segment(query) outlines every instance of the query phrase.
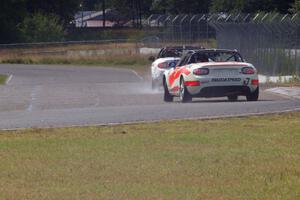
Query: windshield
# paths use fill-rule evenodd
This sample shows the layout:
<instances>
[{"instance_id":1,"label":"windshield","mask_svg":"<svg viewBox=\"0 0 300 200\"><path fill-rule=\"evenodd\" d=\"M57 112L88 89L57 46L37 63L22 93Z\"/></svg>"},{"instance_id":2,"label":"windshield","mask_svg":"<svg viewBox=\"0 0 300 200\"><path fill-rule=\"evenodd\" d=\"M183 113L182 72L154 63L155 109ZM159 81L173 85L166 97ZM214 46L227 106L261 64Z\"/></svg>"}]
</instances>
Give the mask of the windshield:
<instances>
[{"instance_id":1,"label":"windshield","mask_svg":"<svg viewBox=\"0 0 300 200\"><path fill-rule=\"evenodd\" d=\"M182 50L169 49L171 50L167 50L163 52L162 52L161 56L162 58L171 57L181 57L182 55Z\"/></svg>"},{"instance_id":2,"label":"windshield","mask_svg":"<svg viewBox=\"0 0 300 200\"><path fill-rule=\"evenodd\" d=\"M241 57L239 53L235 52L198 52L191 57L190 63L209 62L243 62L243 58Z\"/></svg>"}]
</instances>

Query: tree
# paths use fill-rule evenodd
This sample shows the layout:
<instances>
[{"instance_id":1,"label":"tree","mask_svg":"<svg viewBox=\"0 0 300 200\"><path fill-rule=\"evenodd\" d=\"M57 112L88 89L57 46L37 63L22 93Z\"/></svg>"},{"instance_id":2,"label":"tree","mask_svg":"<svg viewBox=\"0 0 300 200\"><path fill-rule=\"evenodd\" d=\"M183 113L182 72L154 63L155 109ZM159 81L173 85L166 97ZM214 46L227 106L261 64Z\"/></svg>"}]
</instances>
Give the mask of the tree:
<instances>
[{"instance_id":1,"label":"tree","mask_svg":"<svg viewBox=\"0 0 300 200\"><path fill-rule=\"evenodd\" d=\"M32 14L35 13L42 13L47 14L45 15L52 14L58 16L60 21L64 22L65 25L69 23L73 19L74 15L79 9L80 3L82 3L82 0L42 0L44 1L38 0L26 0L27 2L26 4L28 12Z\"/></svg>"},{"instance_id":2,"label":"tree","mask_svg":"<svg viewBox=\"0 0 300 200\"><path fill-rule=\"evenodd\" d=\"M1 2L0 23L0 43L6 43L17 42L18 40L18 35L17 24L21 23L22 19L26 16L25 1L23 0L2 0Z\"/></svg>"},{"instance_id":3,"label":"tree","mask_svg":"<svg viewBox=\"0 0 300 200\"><path fill-rule=\"evenodd\" d=\"M283 0L285 1L279 0L274 0L273 3L275 9L273 10L281 13L288 13L294 2L294 0Z\"/></svg>"},{"instance_id":4,"label":"tree","mask_svg":"<svg viewBox=\"0 0 300 200\"><path fill-rule=\"evenodd\" d=\"M26 17L19 27L20 32L22 36L24 42L45 42L60 41L63 39L64 33L63 25L59 23L59 19L57 16L53 15L45 15L41 13L38 13L31 16L27 17Z\"/></svg>"},{"instance_id":5,"label":"tree","mask_svg":"<svg viewBox=\"0 0 300 200\"><path fill-rule=\"evenodd\" d=\"M152 11L156 13L178 14L183 14L183 13L187 14L206 13L209 11L211 0L204 0L200 1L190 0L154 0L152 6Z\"/></svg>"},{"instance_id":6,"label":"tree","mask_svg":"<svg viewBox=\"0 0 300 200\"><path fill-rule=\"evenodd\" d=\"M83 2L83 8L86 10L91 10L89 11L96 10L101 10L102 5L102 1L104 0L86 0L84 1Z\"/></svg>"},{"instance_id":7,"label":"tree","mask_svg":"<svg viewBox=\"0 0 300 200\"><path fill-rule=\"evenodd\" d=\"M242 12L244 9L246 5L245 4L245 0L230 0L232 1L224 0L212 0L212 4L210 10L213 12Z\"/></svg>"},{"instance_id":8,"label":"tree","mask_svg":"<svg viewBox=\"0 0 300 200\"><path fill-rule=\"evenodd\" d=\"M152 4L152 0L122 0L124 1L116 0L111 0L107 2L107 7L112 8L118 11L123 17L127 19L131 19L134 23L135 26L141 24L141 19L142 15L147 15L150 13L150 9Z\"/></svg>"},{"instance_id":9,"label":"tree","mask_svg":"<svg viewBox=\"0 0 300 200\"><path fill-rule=\"evenodd\" d=\"M267 12L272 12L287 13L289 10L293 2L293 0L284 0L286 1L278 0L228 0L212 0L212 5L210 9L213 12L236 12L253 13L262 11Z\"/></svg>"},{"instance_id":10,"label":"tree","mask_svg":"<svg viewBox=\"0 0 300 200\"><path fill-rule=\"evenodd\" d=\"M290 12L295 13L299 12L300 10L300 0L294 0L296 1L292 4L292 8L290 8Z\"/></svg>"}]
</instances>

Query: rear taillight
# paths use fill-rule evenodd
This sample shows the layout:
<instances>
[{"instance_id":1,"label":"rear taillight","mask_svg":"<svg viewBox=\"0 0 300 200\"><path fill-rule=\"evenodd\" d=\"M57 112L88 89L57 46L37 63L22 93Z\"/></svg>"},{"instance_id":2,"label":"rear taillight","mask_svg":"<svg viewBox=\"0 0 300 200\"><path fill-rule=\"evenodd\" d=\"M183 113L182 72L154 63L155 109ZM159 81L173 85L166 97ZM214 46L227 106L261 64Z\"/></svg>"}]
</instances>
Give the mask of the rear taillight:
<instances>
[{"instance_id":1,"label":"rear taillight","mask_svg":"<svg viewBox=\"0 0 300 200\"><path fill-rule=\"evenodd\" d=\"M251 67L246 67L242 68L242 73L245 74L255 74L255 69L254 69Z\"/></svg>"},{"instance_id":2,"label":"rear taillight","mask_svg":"<svg viewBox=\"0 0 300 200\"><path fill-rule=\"evenodd\" d=\"M251 82L251 85L258 86L259 84L259 80L255 79L254 78Z\"/></svg>"},{"instance_id":3,"label":"rear taillight","mask_svg":"<svg viewBox=\"0 0 300 200\"><path fill-rule=\"evenodd\" d=\"M207 68L198 68L199 69L195 69L193 72L194 75L199 75L197 76L204 75L208 75L209 73L209 69Z\"/></svg>"},{"instance_id":4,"label":"rear taillight","mask_svg":"<svg viewBox=\"0 0 300 200\"><path fill-rule=\"evenodd\" d=\"M158 68L163 69L167 69L169 66L167 62L163 62L158 64Z\"/></svg>"}]
</instances>

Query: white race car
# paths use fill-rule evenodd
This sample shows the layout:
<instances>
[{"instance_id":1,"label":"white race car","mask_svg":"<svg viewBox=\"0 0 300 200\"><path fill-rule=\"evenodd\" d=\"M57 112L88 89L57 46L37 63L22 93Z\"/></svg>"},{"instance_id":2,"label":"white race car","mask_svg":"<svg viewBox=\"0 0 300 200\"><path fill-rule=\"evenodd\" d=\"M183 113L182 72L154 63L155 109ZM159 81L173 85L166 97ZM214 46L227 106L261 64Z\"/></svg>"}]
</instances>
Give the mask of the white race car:
<instances>
[{"instance_id":1,"label":"white race car","mask_svg":"<svg viewBox=\"0 0 300 200\"><path fill-rule=\"evenodd\" d=\"M173 101L173 97L176 96L180 97L181 102L191 101L193 97L203 97L207 98L218 97L228 97L228 101L236 101L239 96L246 96L248 101L257 101L259 96L259 82L256 68L251 64L245 62L240 54L235 50L223 50L207 49L203 50L191 51L181 58L176 67L173 68L165 72L163 77L164 95L164 101L169 102Z\"/></svg>"},{"instance_id":2,"label":"white race car","mask_svg":"<svg viewBox=\"0 0 300 200\"><path fill-rule=\"evenodd\" d=\"M165 72L166 71L170 69L175 67L180 59L184 50L200 49L203 47L189 47L182 46L178 47L165 47L161 49L156 59L153 57L148 58L153 62L151 66L152 84L152 88L154 89L158 88L163 85L162 80L162 78Z\"/></svg>"}]
</instances>

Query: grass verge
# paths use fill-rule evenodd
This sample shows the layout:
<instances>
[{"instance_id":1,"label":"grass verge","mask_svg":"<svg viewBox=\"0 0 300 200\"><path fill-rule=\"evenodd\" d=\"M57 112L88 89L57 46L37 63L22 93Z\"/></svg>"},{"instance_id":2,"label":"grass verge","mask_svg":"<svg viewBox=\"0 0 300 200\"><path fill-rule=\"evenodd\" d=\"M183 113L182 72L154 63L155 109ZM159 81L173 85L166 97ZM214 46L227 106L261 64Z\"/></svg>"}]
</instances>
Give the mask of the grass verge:
<instances>
[{"instance_id":1,"label":"grass verge","mask_svg":"<svg viewBox=\"0 0 300 200\"><path fill-rule=\"evenodd\" d=\"M5 75L0 74L0 85L4 85L5 84L8 77L9 76Z\"/></svg>"},{"instance_id":2,"label":"grass verge","mask_svg":"<svg viewBox=\"0 0 300 200\"><path fill-rule=\"evenodd\" d=\"M177 121L145 124L76 128L23 130L7 132L0 132L0 199L300 199L300 112L288 114L256 117L201 121Z\"/></svg>"}]
</instances>

